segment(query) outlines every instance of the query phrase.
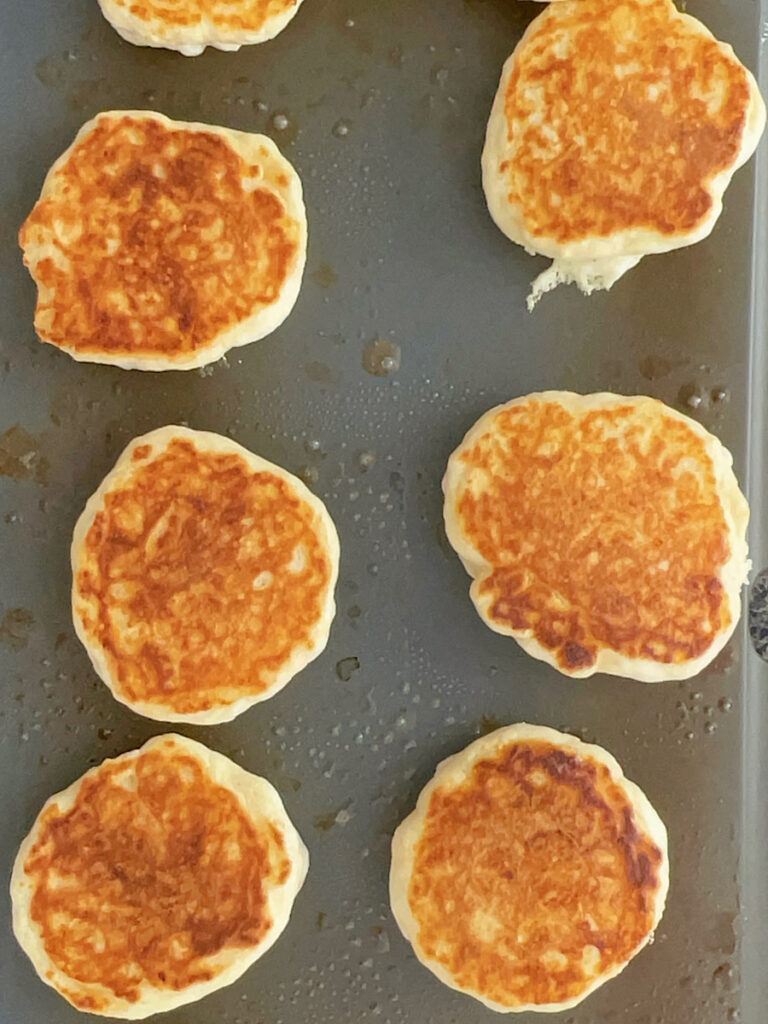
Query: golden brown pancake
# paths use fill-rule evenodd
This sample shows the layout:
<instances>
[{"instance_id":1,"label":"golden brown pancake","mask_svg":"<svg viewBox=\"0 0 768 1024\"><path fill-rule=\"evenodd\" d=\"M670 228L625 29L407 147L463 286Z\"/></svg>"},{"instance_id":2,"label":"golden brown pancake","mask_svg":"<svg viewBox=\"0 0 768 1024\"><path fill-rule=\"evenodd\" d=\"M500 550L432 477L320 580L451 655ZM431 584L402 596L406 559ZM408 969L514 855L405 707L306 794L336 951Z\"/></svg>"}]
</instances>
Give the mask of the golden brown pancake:
<instances>
[{"instance_id":1,"label":"golden brown pancake","mask_svg":"<svg viewBox=\"0 0 768 1024\"><path fill-rule=\"evenodd\" d=\"M47 802L17 855L11 886L14 933L41 977L79 1010L114 1017L137 1019L193 1001L234 981L271 946L285 927L308 867L308 855L273 786L199 744L178 735L153 738L142 748L103 763Z\"/></svg>"},{"instance_id":2,"label":"golden brown pancake","mask_svg":"<svg viewBox=\"0 0 768 1024\"><path fill-rule=\"evenodd\" d=\"M73 614L76 629L97 671L117 699L150 718L208 724L229 720L277 691L324 649L335 610L333 593L338 570L339 549L335 528L324 506L297 478L219 435L168 426L133 440L87 505L75 529L72 546Z\"/></svg>"},{"instance_id":3,"label":"golden brown pancake","mask_svg":"<svg viewBox=\"0 0 768 1024\"><path fill-rule=\"evenodd\" d=\"M162 46L179 51L187 56L195 56L210 45L222 50L237 50L246 43L261 43L275 36L285 28L298 10L301 0L98 0L103 14L127 42L142 46Z\"/></svg>"},{"instance_id":4,"label":"golden brown pancake","mask_svg":"<svg viewBox=\"0 0 768 1024\"><path fill-rule=\"evenodd\" d=\"M554 258L554 267L535 283L530 302L560 281L575 281L586 291L609 286L646 253L661 252L696 242L709 235L720 213L722 195L732 175L753 153L765 124L765 108L754 79L726 44L718 42L698 20L677 10L672 0L566 0L551 4L533 21L505 66L488 127L483 163L484 185L491 214L503 232L527 249Z\"/></svg>"},{"instance_id":5,"label":"golden brown pancake","mask_svg":"<svg viewBox=\"0 0 768 1024\"><path fill-rule=\"evenodd\" d=\"M600 671L647 681L691 677L711 661L728 640L740 616L740 592L749 568L746 539L748 508L733 473L730 453L700 425L651 398L548 392L526 396L491 410L477 422L451 457L443 483L447 536L473 579L471 595L481 617L493 630L515 637L525 650L571 676L585 676Z\"/></svg>"},{"instance_id":6,"label":"golden brown pancake","mask_svg":"<svg viewBox=\"0 0 768 1024\"><path fill-rule=\"evenodd\" d=\"M419 959L447 985L469 994L496 1011L561 1010L572 1007L621 970L650 939L662 915L668 886L666 829L641 791L624 777L618 763L604 750L548 728L518 724L495 731L444 762L421 794L415 811L400 825L393 838L390 883L391 902L397 922Z\"/></svg>"},{"instance_id":7,"label":"golden brown pancake","mask_svg":"<svg viewBox=\"0 0 768 1024\"><path fill-rule=\"evenodd\" d=\"M187 369L215 361L231 347L255 341L280 325L296 302L305 260L306 222L299 178L269 138L207 125L174 122L154 112L116 112L104 113L87 123L47 176L40 199L20 231L25 263L39 287L35 325L40 338L65 350L76 359L148 370Z\"/></svg>"},{"instance_id":8,"label":"golden brown pancake","mask_svg":"<svg viewBox=\"0 0 768 1024\"><path fill-rule=\"evenodd\" d=\"M224 50L238 50L241 45L266 41L278 34L297 13L301 0L99 0L102 12L123 37L134 44L175 49L189 56L198 55L209 45Z\"/></svg>"}]
</instances>

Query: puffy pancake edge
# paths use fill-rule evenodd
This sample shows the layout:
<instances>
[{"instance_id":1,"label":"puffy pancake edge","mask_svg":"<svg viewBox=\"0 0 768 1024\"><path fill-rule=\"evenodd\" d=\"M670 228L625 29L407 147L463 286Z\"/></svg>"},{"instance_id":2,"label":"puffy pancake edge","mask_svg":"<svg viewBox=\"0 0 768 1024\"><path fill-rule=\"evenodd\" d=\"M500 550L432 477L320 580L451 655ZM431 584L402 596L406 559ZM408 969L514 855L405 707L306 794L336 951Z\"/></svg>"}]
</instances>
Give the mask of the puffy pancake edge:
<instances>
[{"instance_id":1,"label":"puffy pancake edge","mask_svg":"<svg viewBox=\"0 0 768 1024\"><path fill-rule=\"evenodd\" d=\"M268 18L260 29L245 29L225 28L216 24L212 19L203 19L199 26L182 26L165 23L160 18L144 19L135 14L127 7L118 5L111 0L98 0L103 15L122 38L133 45L176 50L185 56L198 56L209 46L224 51L238 51L242 45L258 44L273 39L287 26L297 13L303 0L295 0L294 6Z\"/></svg>"}]
</instances>

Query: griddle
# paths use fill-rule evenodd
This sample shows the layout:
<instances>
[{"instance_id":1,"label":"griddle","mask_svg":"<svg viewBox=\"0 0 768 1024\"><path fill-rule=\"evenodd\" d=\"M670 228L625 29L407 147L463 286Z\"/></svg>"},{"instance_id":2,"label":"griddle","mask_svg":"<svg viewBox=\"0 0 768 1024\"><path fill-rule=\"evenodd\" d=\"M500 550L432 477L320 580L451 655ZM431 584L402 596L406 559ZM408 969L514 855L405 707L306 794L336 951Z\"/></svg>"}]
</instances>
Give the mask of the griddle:
<instances>
[{"instance_id":1,"label":"griddle","mask_svg":"<svg viewBox=\"0 0 768 1024\"><path fill-rule=\"evenodd\" d=\"M2 701L0 876L7 880L18 844L46 799L106 757L134 748L165 727L134 715L111 698L74 636L69 609L68 542L82 506L132 436L173 421L221 432L305 478L328 505L343 540L337 616L327 651L274 698L224 726L181 729L274 782L310 849L312 865L289 926L274 948L233 986L162 1018L170 1024L354 1024L366 1021L480 1024L493 1018L480 1004L440 985L415 959L388 911L389 838L440 760L496 725L524 720L564 728L606 746L647 793L670 829L671 896L654 944L577 1009L558 1017L568 1024L764 1024L768 999L768 810L768 667L750 647L746 618L726 650L698 679L653 687L617 678L569 681L482 625L467 597L469 581L442 532L440 481L447 457L476 418L493 404L544 387L651 394L695 417L729 445L752 506L751 547L755 570L768 564L768 497L765 486L768 368L768 176L765 150L735 177L713 236L697 246L644 260L609 292L589 298L561 287L528 315L523 298L543 264L504 239L486 212L478 171L483 134L502 64L540 6L515 0L306 0L292 24L271 44L191 58L124 44L103 19L94 0L4 0L0 11L2 170L0 181L0 528L2 535L0 642ZM106 108L153 108L175 117L271 134L303 176L311 230L307 273L296 309L277 333L200 372L151 374L80 364L34 338L34 286L23 268L15 237L51 165L85 119ZM0 897L0 1019L8 1024L77 1024L86 1020L39 980L12 938L5 882ZM768 8L762 0L689 0L688 7L757 70Z\"/></svg>"}]
</instances>

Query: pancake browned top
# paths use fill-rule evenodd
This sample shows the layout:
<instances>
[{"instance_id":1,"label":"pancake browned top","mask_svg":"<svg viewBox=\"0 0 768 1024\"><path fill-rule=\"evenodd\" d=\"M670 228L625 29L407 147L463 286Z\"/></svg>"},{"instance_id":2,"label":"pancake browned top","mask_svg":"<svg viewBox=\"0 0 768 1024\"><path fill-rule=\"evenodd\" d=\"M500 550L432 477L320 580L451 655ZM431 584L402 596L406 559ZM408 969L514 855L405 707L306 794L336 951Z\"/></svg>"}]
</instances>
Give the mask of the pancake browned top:
<instances>
[{"instance_id":1,"label":"pancake browned top","mask_svg":"<svg viewBox=\"0 0 768 1024\"><path fill-rule=\"evenodd\" d=\"M178 991L215 978L228 959L211 960L218 954L257 947L272 925L265 888L285 883L291 869L280 832L268 821L258 828L232 791L214 782L199 761L168 738L148 750L110 762L84 777L72 806L63 811L56 802L48 806L36 825L36 838L23 863L25 883L32 887L30 914L51 963L74 983L71 991L62 991L81 1011L108 1012L112 999L84 994L78 985L103 985L117 999L136 1004L142 997L142 986Z\"/></svg>"},{"instance_id":2,"label":"pancake browned top","mask_svg":"<svg viewBox=\"0 0 768 1024\"><path fill-rule=\"evenodd\" d=\"M529 396L492 411L483 418L452 457L446 477L446 519L451 539L474 577L473 598L491 627L530 639L563 671L585 674L604 652L610 654L613 665L632 675L632 661L661 666L691 664L727 635L738 617L739 592L746 570L745 531L748 511L731 472L728 452L698 425L651 398L553 393Z\"/></svg>"},{"instance_id":3,"label":"pancake browned top","mask_svg":"<svg viewBox=\"0 0 768 1024\"><path fill-rule=\"evenodd\" d=\"M190 27L200 25L204 20L222 30L234 31L257 31L263 28L267 23L297 7L299 0L110 0L114 6L126 9L133 17L167 26Z\"/></svg>"},{"instance_id":4,"label":"pancake browned top","mask_svg":"<svg viewBox=\"0 0 768 1024\"><path fill-rule=\"evenodd\" d=\"M183 364L213 344L223 334L279 301L286 281L296 272L302 228L279 196L289 185L288 174L281 172L270 182L275 156L264 143L249 162L222 134L184 125L155 116L115 113L97 118L49 175L42 195L20 232L20 244L40 290L35 322L40 337L83 358L136 358Z\"/></svg>"},{"instance_id":5,"label":"pancake browned top","mask_svg":"<svg viewBox=\"0 0 768 1024\"><path fill-rule=\"evenodd\" d=\"M639 829L630 799L603 763L584 754L577 756L545 741L516 741L475 763L462 781L447 781L433 789L415 848L407 901L418 929L414 936L420 955L449 973L452 984L502 1008L573 1002L595 985L597 977L616 973L653 931L665 889L663 853L651 837Z\"/></svg>"},{"instance_id":6,"label":"pancake browned top","mask_svg":"<svg viewBox=\"0 0 768 1024\"><path fill-rule=\"evenodd\" d=\"M209 450L207 443L181 433L164 445L138 444L132 451L128 465L106 489L101 507L76 551L73 599L85 644L105 657L110 683L119 699L133 706L144 704L183 715L207 712L267 692L303 652L319 653L318 628L329 621L335 570L328 538L311 495L301 496L289 475L275 467L257 471L237 452Z\"/></svg>"},{"instance_id":7,"label":"pancake browned top","mask_svg":"<svg viewBox=\"0 0 768 1024\"><path fill-rule=\"evenodd\" d=\"M716 176L732 168L740 156L751 92L746 73L736 58L694 21L679 14L672 0L566 0L550 5L531 26L515 55L515 66L507 86L505 111L508 125L508 152L498 169L508 187L508 201L519 207L528 233L562 244L639 228L670 237L693 232L706 220L713 204L709 186Z\"/></svg>"}]
</instances>

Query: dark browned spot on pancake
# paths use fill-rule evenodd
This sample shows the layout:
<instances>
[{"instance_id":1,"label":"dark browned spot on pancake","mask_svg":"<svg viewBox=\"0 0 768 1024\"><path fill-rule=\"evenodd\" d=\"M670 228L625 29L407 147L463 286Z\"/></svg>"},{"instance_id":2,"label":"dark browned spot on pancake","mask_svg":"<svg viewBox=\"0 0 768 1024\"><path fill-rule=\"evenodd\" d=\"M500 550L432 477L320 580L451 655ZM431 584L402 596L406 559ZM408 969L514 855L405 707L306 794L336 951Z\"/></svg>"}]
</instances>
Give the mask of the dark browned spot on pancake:
<instances>
[{"instance_id":1,"label":"dark browned spot on pancake","mask_svg":"<svg viewBox=\"0 0 768 1024\"><path fill-rule=\"evenodd\" d=\"M40 289L35 324L43 340L86 354L185 358L208 346L220 334L276 302L297 261L299 224L288 216L282 201L267 188L246 189L249 166L222 137L212 132L173 129L158 121L121 116L101 119L56 173L53 192L37 203L20 233L26 261ZM52 248L53 252L38 252L40 245Z\"/></svg>"},{"instance_id":2,"label":"dark browned spot on pancake","mask_svg":"<svg viewBox=\"0 0 768 1024\"><path fill-rule=\"evenodd\" d=\"M217 29L224 31L259 31L271 20L297 7L299 0L187 0L183 3L174 5L156 0L113 0L118 7L125 8L134 16L148 22L156 22L165 27L190 27L199 25L203 19L213 23Z\"/></svg>"},{"instance_id":3,"label":"dark browned spot on pancake","mask_svg":"<svg viewBox=\"0 0 768 1024\"><path fill-rule=\"evenodd\" d=\"M724 53L715 40L691 29L668 0L590 0L590 3L553 3L539 18L518 57L508 84L505 109L508 127L508 154L499 169L508 185L509 201L520 206L529 233L564 243L639 227L671 236L696 230L712 209L709 191L714 177L732 166L740 151L751 96L746 74L735 58Z\"/></svg>"},{"instance_id":4,"label":"dark browned spot on pancake","mask_svg":"<svg viewBox=\"0 0 768 1024\"><path fill-rule=\"evenodd\" d=\"M119 692L129 701L156 703L180 713L193 713L228 704L267 689L295 652L311 645L317 624L324 613L332 574L323 532L314 509L281 477L269 471L254 472L240 455L199 450L189 439L176 439L163 451L132 465L132 474L109 492L87 535L76 575L77 603L89 641L104 651Z\"/></svg>"},{"instance_id":5,"label":"dark browned spot on pancake","mask_svg":"<svg viewBox=\"0 0 768 1024\"><path fill-rule=\"evenodd\" d=\"M221 969L208 959L223 950L243 950L258 945L272 924L266 905L266 886L284 883L289 865L282 835L274 827L258 829L231 791L213 782L199 761L169 742L142 754L135 760L106 764L83 782L73 808L63 813L56 803L42 815L39 835L23 865L32 889L31 918L40 929L46 952L57 968L75 983L105 985L117 998L137 1002L142 984L175 992L216 977ZM66 994L81 1010L99 1010L104 1004L75 990ZM136 785L129 779L131 768L136 772Z\"/></svg>"},{"instance_id":6,"label":"dark browned spot on pancake","mask_svg":"<svg viewBox=\"0 0 768 1024\"><path fill-rule=\"evenodd\" d=\"M546 742L530 741L512 744L493 757L477 762L462 785L440 787L434 791L416 852L408 899L419 927L418 942L428 957L442 965L460 986L504 1006L556 1003L577 998L596 977L625 962L652 930L663 855L652 839L639 831L628 798L602 763L570 754Z\"/></svg>"},{"instance_id":7,"label":"dark browned spot on pancake","mask_svg":"<svg viewBox=\"0 0 768 1024\"><path fill-rule=\"evenodd\" d=\"M595 654L580 644L569 641L563 646L563 656L565 664L571 668L577 668L588 667L595 663Z\"/></svg>"},{"instance_id":8,"label":"dark browned spot on pancake","mask_svg":"<svg viewBox=\"0 0 768 1024\"><path fill-rule=\"evenodd\" d=\"M570 671L593 665L600 648L662 663L681 663L699 657L732 622L732 610L718 575L731 554L727 527L706 442L687 425L653 403L630 404L574 415L555 402L532 400L500 411L487 433L461 454L463 478L458 505L460 530L492 569L476 586L492 620L515 631L529 631L542 646L554 652L560 666Z\"/></svg>"}]
</instances>

